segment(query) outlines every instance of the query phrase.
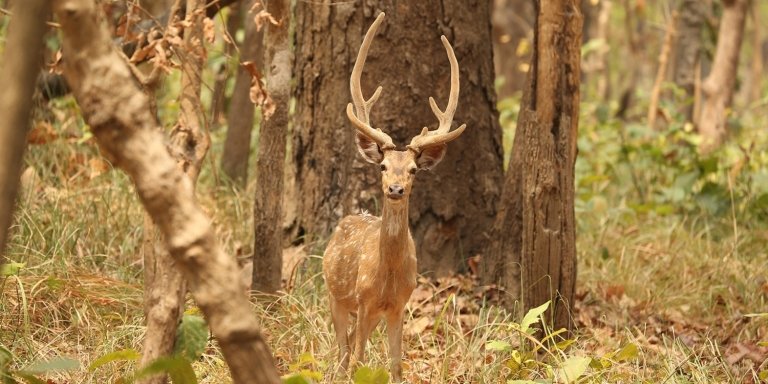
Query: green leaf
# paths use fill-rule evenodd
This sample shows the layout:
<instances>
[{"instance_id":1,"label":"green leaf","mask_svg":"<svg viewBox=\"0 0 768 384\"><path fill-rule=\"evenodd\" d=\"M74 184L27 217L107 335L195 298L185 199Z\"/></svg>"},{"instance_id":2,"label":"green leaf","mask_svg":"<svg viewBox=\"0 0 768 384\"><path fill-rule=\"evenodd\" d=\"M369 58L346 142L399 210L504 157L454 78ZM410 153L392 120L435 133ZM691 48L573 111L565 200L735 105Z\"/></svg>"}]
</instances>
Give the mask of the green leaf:
<instances>
[{"instance_id":1,"label":"green leaf","mask_svg":"<svg viewBox=\"0 0 768 384\"><path fill-rule=\"evenodd\" d=\"M182 321L177 330L176 338L174 348L174 355L182 356L191 362L195 361L200 358L206 347L208 340L208 329L204 319L200 316L185 314L182 319Z\"/></svg>"},{"instance_id":2,"label":"green leaf","mask_svg":"<svg viewBox=\"0 0 768 384\"><path fill-rule=\"evenodd\" d=\"M134 379L140 379L159 374L167 373L174 384L197 384L198 382L194 372L189 361L179 355L175 357L162 357L155 360L148 365L137 372Z\"/></svg>"},{"instance_id":3,"label":"green leaf","mask_svg":"<svg viewBox=\"0 0 768 384\"><path fill-rule=\"evenodd\" d=\"M768 381L768 370L764 370L764 371L759 372L758 376L761 381Z\"/></svg>"},{"instance_id":4,"label":"green leaf","mask_svg":"<svg viewBox=\"0 0 768 384\"><path fill-rule=\"evenodd\" d=\"M288 377L286 377L282 378L282 383L285 384L311 384L311 382L309 381L301 375L299 374L295 374Z\"/></svg>"},{"instance_id":5,"label":"green leaf","mask_svg":"<svg viewBox=\"0 0 768 384\"><path fill-rule=\"evenodd\" d=\"M520 327L522 331L527 333L531 325L532 325L540 321L540 317L547 309L551 301L548 301L543 304L535 308L530 309L523 318L520 324Z\"/></svg>"},{"instance_id":6,"label":"green leaf","mask_svg":"<svg viewBox=\"0 0 768 384\"><path fill-rule=\"evenodd\" d=\"M618 362L625 361L633 359L637 357L639 351L637 345L633 343L629 343L616 353L613 359Z\"/></svg>"},{"instance_id":7,"label":"green leaf","mask_svg":"<svg viewBox=\"0 0 768 384\"><path fill-rule=\"evenodd\" d=\"M6 277L16 275L18 275L20 271L25 265L25 263L17 263L7 263L0 266L0 276Z\"/></svg>"},{"instance_id":8,"label":"green leaf","mask_svg":"<svg viewBox=\"0 0 768 384\"><path fill-rule=\"evenodd\" d=\"M562 363L561 367L557 370L557 375L562 383L571 383L576 381L580 377L581 377L589 366L592 359L588 357L570 357Z\"/></svg>"},{"instance_id":9,"label":"green leaf","mask_svg":"<svg viewBox=\"0 0 768 384\"><path fill-rule=\"evenodd\" d=\"M57 371L63 371L75 369L79 367L80 363L76 360L65 358L56 358L46 361L37 361L21 371L24 373L29 374L36 374Z\"/></svg>"},{"instance_id":10,"label":"green leaf","mask_svg":"<svg viewBox=\"0 0 768 384\"><path fill-rule=\"evenodd\" d=\"M16 372L15 375L23 379L26 383L31 384L46 384L46 381L42 380L43 379L38 378L32 374L20 372ZM12 381L13 384L16 381Z\"/></svg>"},{"instance_id":11,"label":"green leaf","mask_svg":"<svg viewBox=\"0 0 768 384\"><path fill-rule=\"evenodd\" d=\"M385 384L389 383L389 375L386 370L382 368L378 368L374 370L367 366L363 366L356 371L353 377L354 384Z\"/></svg>"},{"instance_id":12,"label":"green leaf","mask_svg":"<svg viewBox=\"0 0 768 384\"><path fill-rule=\"evenodd\" d=\"M140 353L135 350L131 349L122 349L124 350L114 351L106 354L98 358L88 366L88 371L92 372L104 365L114 361L126 361L137 360L141 357Z\"/></svg>"},{"instance_id":13,"label":"green leaf","mask_svg":"<svg viewBox=\"0 0 768 384\"><path fill-rule=\"evenodd\" d=\"M505 341L495 340L491 340L485 345L486 350L493 351L506 351L510 349L511 349L511 345L507 342Z\"/></svg>"}]
</instances>

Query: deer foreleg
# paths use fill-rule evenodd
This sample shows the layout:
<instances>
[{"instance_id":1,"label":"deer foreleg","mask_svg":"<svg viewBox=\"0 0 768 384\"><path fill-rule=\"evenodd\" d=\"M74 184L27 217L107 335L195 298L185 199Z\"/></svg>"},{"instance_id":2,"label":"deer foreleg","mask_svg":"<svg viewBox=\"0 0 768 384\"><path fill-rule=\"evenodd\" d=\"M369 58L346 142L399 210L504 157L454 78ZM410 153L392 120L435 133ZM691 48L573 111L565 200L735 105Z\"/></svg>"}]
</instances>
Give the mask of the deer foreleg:
<instances>
[{"instance_id":1,"label":"deer foreleg","mask_svg":"<svg viewBox=\"0 0 768 384\"><path fill-rule=\"evenodd\" d=\"M387 332L390 360L390 371L392 375L393 383L398 383L402 382L402 368L401 364L402 354L403 313L403 312L399 310L399 313L388 315L386 320L387 322Z\"/></svg>"}]
</instances>

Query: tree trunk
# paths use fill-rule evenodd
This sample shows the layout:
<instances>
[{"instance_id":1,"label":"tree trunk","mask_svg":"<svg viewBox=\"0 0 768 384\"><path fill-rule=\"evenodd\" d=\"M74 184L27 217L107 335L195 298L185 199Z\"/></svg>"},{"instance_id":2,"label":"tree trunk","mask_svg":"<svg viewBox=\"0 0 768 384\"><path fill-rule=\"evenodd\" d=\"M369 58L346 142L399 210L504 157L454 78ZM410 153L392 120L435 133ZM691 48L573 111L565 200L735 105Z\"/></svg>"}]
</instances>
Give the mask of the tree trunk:
<instances>
[{"instance_id":1,"label":"tree trunk","mask_svg":"<svg viewBox=\"0 0 768 384\"><path fill-rule=\"evenodd\" d=\"M507 290L505 305L514 309L514 300L522 299L524 311L552 299L549 322L556 328L571 328L570 314L573 307L576 271L574 196L574 171L579 112L580 56L582 17L576 0L542 0L537 2L537 16L531 78L522 105L500 211L493 228L482 271L482 280L486 283L495 283Z\"/></svg>"},{"instance_id":2,"label":"tree trunk","mask_svg":"<svg viewBox=\"0 0 768 384\"><path fill-rule=\"evenodd\" d=\"M231 371L234 383L281 383L271 355L252 312L240 278L236 260L223 252L217 241L213 226L196 201L190 177L181 172L163 144L165 140L149 110L149 101L136 84L126 63L112 46L109 33L99 20L94 2L89 0L57 0L53 4L62 27L64 51L67 55L63 67L64 73L86 120L90 126L101 149L114 163L130 175L143 204L164 237L168 250L190 284L191 293L205 316L213 334L218 341Z\"/></svg>"},{"instance_id":3,"label":"tree trunk","mask_svg":"<svg viewBox=\"0 0 768 384\"><path fill-rule=\"evenodd\" d=\"M181 87L179 124L171 131L170 150L174 155L178 169L185 173L191 183L193 190L202 167L202 163L210 145L200 98L202 69L207 55L203 43L203 22L205 2L201 0L187 0L185 20L189 22L189 26L184 31L184 55L181 59ZM184 300L187 289L185 280L171 255L160 247L156 247L145 255L145 308L147 323L147 330L141 364L147 365L158 358L171 355L174 348L175 335L183 312ZM142 380L143 384L161 384L167 381L167 375L161 374ZM145 217L145 232L154 233L154 227Z\"/></svg>"},{"instance_id":4,"label":"tree trunk","mask_svg":"<svg viewBox=\"0 0 768 384\"><path fill-rule=\"evenodd\" d=\"M731 104L736 83L739 55L744 32L748 0L723 0L724 9L719 29L717 46L711 72L702 84L702 89L705 100L702 106L701 117L699 121L699 131L703 138L701 149L707 151L716 148L726 139L726 110Z\"/></svg>"},{"instance_id":5,"label":"tree trunk","mask_svg":"<svg viewBox=\"0 0 768 384\"><path fill-rule=\"evenodd\" d=\"M677 24L677 43L672 68L672 75L675 84L684 91L687 99L692 101L681 108L688 121L692 122L694 117L693 113L694 109L693 102L697 77L696 67L700 65L703 58L703 34L706 20L711 5L708 1L696 0L683 0L679 7L679 16Z\"/></svg>"},{"instance_id":6,"label":"tree trunk","mask_svg":"<svg viewBox=\"0 0 768 384\"><path fill-rule=\"evenodd\" d=\"M511 96L522 90L524 85L530 63L533 25L535 16L534 7L532 1L510 0L493 0L492 27L494 66L497 79L504 79L498 90L498 96L502 98Z\"/></svg>"},{"instance_id":7,"label":"tree trunk","mask_svg":"<svg viewBox=\"0 0 768 384\"><path fill-rule=\"evenodd\" d=\"M502 149L493 86L493 71L488 2L454 0L438 2L364 3L340 3L333 7L317 6L310 2L297 3L296 43L296 129L292 146L297 198L294 217L290 217L294 237L306 236L312 239L325 239L341 217L365 210L377 213L380 207L381 191L379 170L358 157L354 144L354 132L343 111L350 100L349 77L363 35L379 11L387 12L387 18L371 48L363 76L363 92L370 95L378 84L383 85L384 91L372 114L373 125L384 128L401 148L425 126L434 127L437 122L428 105L428 96L434 96L440 105L447 102L450 83L450 67L439 37L444 33L453 44L461 69L461 91L455 122L469 122L469 129L452 144L445 159L435 171L419 174L410 201L410 223L417 248L420 271L445 274L462 268L465 257L475 254L487 240L485 229L489 227L495 215L502 175Z\"/></svg>"},{"instance_id":8,"label":"tree trunk","mask_svg":"<svg viewBox=\"0 0 768 384\"><path fill-rule=\"evenodd\" d=\"M272 98L276 108L271 117L261 123L257 169L258 184L255 197L254 210L254 222L255 238L253 264L252 290L264 293L275 293L281 286L282 248L282 205L284 169L286 150L286 136L288 131L289 117L290 85L293 56L289 46L290 0L268 0L266 4L267 11L278 21L278 25L268 24L265 32L267 49L265 59L269 66L267 77L267 91Z\"/></svg>"},{"instance_id":9,"label":"tree trunk","mask_svg":"<svg viewBox=\"0 0 768 384\"><path fill-rule=\"evenodd\" d=\"M211 100L210 117L210 126L212 131L218 130L225 119L226 91L228 80L230 78L232 70L230 66L230 60L224 60L214 69L215 79ZM243 17L242 12L247 13L247 8L244 12L241 3L236 3L231 6L226 22L226 34L234 38L243 24ZM236 41L225 43L224 51L223 55L227 58L231 57L234 52Z\"/></svg>"},{"instance_id":10,"label":"tree trunk","mask_svg":"<svg viewBox=\"0 0 768 384\"><path fill-rule=\"evenodd\" d=\"M12 221L24 151L26 147L26 135L29 125L36 78L42 64L43 52L43 36L46 31L45 22L49 13L49 0L29 0L13 8L13 13L8 30L0 72L0 82L4 90L0 93L0 169L0 266L4 263L5 248L9 229Z\"/></svg>"},{"instance_id":11,"label":"tree trunk","mask_svg":"<svg viewBox=\"0 0 768 384\"><path fill-rule=\"evenodd\" d=\"M249 96L251 76L241 65L238 69L233 92L230 103L227 121L228 125L221 161L222 170L229 178L239 184L244 185L247 180L248 165L250 152L251 134L253 130L255 107ZM245 36L240 49L240 62L254 62L259 70L263 68L263 60L261 56L263 51L263 32L257 30L256 26L251 13L244 11L245 17L244 26ZM245 5L245 9L250 9L254 1L248 1Z\"/></svg>"}]
</instances>

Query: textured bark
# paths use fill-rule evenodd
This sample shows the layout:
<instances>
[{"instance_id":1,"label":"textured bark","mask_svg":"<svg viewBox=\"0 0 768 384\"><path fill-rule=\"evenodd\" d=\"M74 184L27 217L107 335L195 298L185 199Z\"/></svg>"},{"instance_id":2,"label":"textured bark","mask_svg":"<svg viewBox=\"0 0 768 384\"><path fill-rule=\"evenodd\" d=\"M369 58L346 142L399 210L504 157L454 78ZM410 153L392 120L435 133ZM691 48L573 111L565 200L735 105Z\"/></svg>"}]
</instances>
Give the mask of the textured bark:
<instances>
[{"instance_id":1,"label":"textured bark","mask_svg":"<svg viewBox=\"0 0 768 384\"><path fill-rule=\"evenodd\" d=\"M165 147L163 136L149 110L149 101L134 80L128 67L111 45L108 31L100 24L94 2L87 0L60 0L54 2L56 13L62 25L63 48L67 55L62 68L87 122L90 126L101 149L115 164L130 175L143 204L164 237L168 250L189 283L192 295L203 312L230 368L234 383L280 383L273 360L253 315L234 259L224 253L217 242L213 226L195 200L192 179L179 170L177 163Z\"/></svg>"},{"instance_id":2,"label":"textured bark","mask_svg":"<svg viewBox=\"0 0 768 384\"><path fill-rule=\"evenodd\" d=\"M739 55L742 43L746 21L746 15L748 7L748 0L723 0L724 8L718 34L718 42L711 72L702 84L702 90L705 100L702 106L701 117L699 121L699 132L703 138L701 149L707 151L716 148L724 141L727 133L726 129L727 109L731 104L736 83Z\"/></svg>"},{"instance_id":3,"label":"textured bark","mask_svg":"<svg viewBox=\"0 0 768 384\"><path fill-rule=\"evenodd\" d=\"M265 57L269 70L267 74L267 90L276 107L272 117L262 122L259 137L259 148L257 164L257 177L258 183L255 195L254 208L254 221L255 239L253 261L252 290L264 293L275 293L281 286L282 252L282 228L281 224L284 168L289 117L290 85L293 56L289 46L290 0L267 0L266 9L279 23L278 25L268 24L265 33L265 44L267 48Z\"/></svg>"},{"instance_id":4,"label":"textured bark","mask_svg":"<svg viewBox=\"0 0 768 384\"><path fill-rule=\"evenodd\" d=\"M693 101L697 79L697 73L696 69L704 58L703 43L703 34L707 16L710 12L711 5L710 1L694 0L683 0L679 7L679 18L677 24L677 43L672 66L672 75L674 83L684 91L691 103L682 107L682 111L688 121L693 121Z\"/></svg>"},{"instance_id":5,"label":"textured bark","mask_svg":"<svg viewBox=\"0 0 768 384\"><path fill-rule=\"evenodd\" d=\"M507 172L502 204L486 253L486 257L482 272L483 282L500 284L506 290L505 303L509 308L514 308L514 300L522 299L524 311L552 299L549 321L556 328L571 328L570 313L572 308L576 274L574 195L574 171L579 110L580 56L582 17L576 0L543 0L537 3L538 11L532 67L533 73L522 104L510 165Z\"/></svg>"},{"instance_id":6,"label":"textured bark","mask_svg":"<svg viewBox=\"0 0 768 384\"><path fill-rule=\"evenodd\" d=\"M455 0L436 2L387 2L339 3L332 7L315 5L311 2L297 2L296 45L297 108L292 157L297 200L294 215L287 217L294 237L306 235L313 239L325 239L342 216L366 210L377 214L380 209L379 169L366 163L357 156L354 144L354 132L343 111L350 100L349 77L363 34L380 10L386 12L387 18L371 47L362 81L363 92L369 96L378 84L384 89L380 100L373 109L371 119L374 126L383 128L401 148L425 126L434 127L437 122L428 105L428 96L434 96L440 106L448 100L450 67L439 37L442 33L452 42L461 70L461 92L454 122L469 124L466 133L452 143L446 157L434 171L420 173L410 200L410 223L417 248L420 270L444 274L462 268L464 257L477 253L487 239L485 232L495 215L502 177L502 149L493 86L493 71L488 2Z\"/></svg>"},{"instance_id":7,"label":"textured bark","mask_svg":"<svg viewBox=\"0 0 768 384\"><path fill-rule=\"evenodd\" d=\"M221 166L224 173L232 180L243 185L247 181L248 165L250 153L251 135L253 131L255 107L249 96L251 76L243 67L239 65L227 119L228 126L221 159ZM257 68L263 69L263 32L256 29L256 25L252 19L252 14L244 12L245 16L244 28L245 36L240 49L240 62L254 62ZM252 6L253 0L245 3L248 10Z\"/></svg>"},{"instance_id":8,"label":"textured bark","mask_svg":"<svg viewBox=\"0 0 768 384\"><path fill-rule=\"evenodd\" d=\"M503 76L503 82L498 89L498 96L502 98L511 96L523 89L531 56L531 49L518 51L518 48L527 41L529 48L532 43L532 37L535 14L533 2L518 0L493 0L492 27L494 66L497 79Z\"/></svg>"},{"instance_id":9,"label":"textured bark","mask_svg":"<svg viewBox=\"0 0 768 384\"><path fill-rule=\"evenodd\" d=\"M45 22L49 12L49 0L30 0L14 8L7 35L0 68L0 83L3 89L0 95L0 266L4 261L5 249L9 228L12 221L24 151L26 146L26 134L30 121L30 114L36 77L42 62L43 36L46 30Z\"/></svg>"},{"instance_id":10,"label":"textured bark","mask_svg":"<svg viewBox=\"0 0 768 384\"><path fill-rule=\"evenodd\" d=\"M179 122L171 133L170 151L174 154L178 168L188 176L194 189L204 159L210 145L208 133L204 127L205 121L200 97L202 68L206 58L203 42L203 22L205 2L201 0L187 0L185 20L189 22L189 27L185 28L183 42L184 46L181 64L181 89ZM156 248L154 252L145 255L145 289L147 328L141 364L147 365L158 358L170 355L173 351L176 332L183 312L184 300L187 291L186 282L174 260L165 250ZM161 384L167 382L167 375L161 374L141 381L145 384ZM147 226L146 230L154 232L153 226Z\"/></svg>"}]
</instances>

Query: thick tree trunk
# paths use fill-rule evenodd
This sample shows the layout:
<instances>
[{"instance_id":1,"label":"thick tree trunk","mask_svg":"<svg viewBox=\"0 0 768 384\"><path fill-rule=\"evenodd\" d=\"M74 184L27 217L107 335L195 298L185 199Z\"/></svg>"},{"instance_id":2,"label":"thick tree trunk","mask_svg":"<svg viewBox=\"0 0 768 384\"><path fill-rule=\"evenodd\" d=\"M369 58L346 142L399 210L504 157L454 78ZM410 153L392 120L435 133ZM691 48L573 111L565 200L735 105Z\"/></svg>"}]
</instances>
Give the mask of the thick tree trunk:
<instances>
[{"instance_id":1,"label":"thick tree trunk","mask_svg":"<svg viewBox=\"0 0 768 384\"><path fill-rule=\"evenodd\" d=\"M502 207L494 225L482 272L483 282L500 284L508 293L505 304L514 309L514 300L522 299L523 311L552 300L549 322L557 328L571 328L570 314L573 306L576 272L574 197L574 171L579 112L580 56L582 17L576 0L543 0L537 3L538 11L532 67L532 76L522 105L511 159L506 178Z\"/></svg>"},{"instance_id":2,"label":"thick tree trunk","mask_svg":"<svg viewBox=\"0 0 768 384\"><path fill-rule=\"evenodd\" d=\"M3 57L0 63L0 83L4 89L0 93L0 266L4 261L5 249L9 228L12 221L24 151L26 147L26 133L29 127L35 81L41 65L43 56L43 36L46 30L45 22L49 13L49 0L29 0L23 3L16 2L6 38Z\"/></svg>"},{"instance_id":3,"label":"thick tree trunk","mask_svg":"<svg viewBox=\"0 0 768 384\"><path fill-rule=\"evenodd\" d=\"M255 197L254 210L254 222L255 238L253 262L252 290L264 293L275 293L281 286L282 250L282 205L284 168L289 117L290 85L293 56L289 46L290 0L268 0L266 4L267 11L278 21L278 25L268 24L265 32L267 49L265 59L269 66L267 77L267 90L276 107L273 115L261 123L257 169L258 184Z\"/></svg>"},{"instance_id":4,"label":"thick tree trunk","mask_svg":"<svg viewBox=\"0 0 768 384\"><path fill-rule=\"evenodd\" d=\"M701 149L707 151L716 148L724 141L727 133L726 128L727 115L726 110L731 104L736 83L739 55L742 43L748 6L748 0L723 0L724 9L718 35L718 42L711 72L702 84L702 89L705 100L702 106L701 117L699 121L699 131L703 138Z\"/></svg>"},{"instance_id":5,"label":"thick tree trunk","mask_svg":"<svg viewBox=\"0 0 768 384\"><path fill-rule=\"evenodd\" d=\"M679 16L677 24L677 41L675 53L673 58L672 73L674 83L683 90L691 103L682 107L682 111L688 121L693 121L695 87L698 80L696 68L701 65L703 57L703 32L707 16L710 12L711 5L708 1L696 0L683 0L679 7Z\"/></svg>"},{"instance_id":6,"label":"thick tree trunk","mask_svg":"<svg viewBox=\"0 0 768 384\"><path fill-rule=\"evenodd\" d=\"M363 92L370 95L379 83L384 90L372 113L372 124L385 130L401 148L425 126L434 127L437 122L428 105L428 96L434 96L440 105L447 102L451 71L439 36L444 33L453 44L461 69L461 92L454 122L467 122L469 126L461 138L451 143L451 148L443 162L432 172L424 172L418 176L410 202L410 223L417 248L420 270L445 274L463 267L464 257L474 255L487 240L485 232L495 215L502 177L502 152L493 85L493 71L488 2L454 0L441 2L363 3L339 3L332 7L316 5L312 2L297 2L296 44L297 114L292 156L298 197L295 217L290 217L294 236L306 235L313 239L325 239L341 217L364 210L379 212L381 193L379 169L358 158L354 143L354 132L343 111L350 100L349 76L363 35L379 11L386 12L387 18L370 50L363 77Z\"/></svg>"},{"instance_id":7,"label":"thick tree trunk","mask_svg":"<svg viewBox=\"0 0 768 384\"><path fill-rule=\"evenodd\" d=\"M243 67L239 65L227 119L228 127L221 159L221 166L224 173L232 180L243 185L247 182L248 165L250 153L251 135L253 131L255 107L249 96L251 76ZM245 36L240 49L240 62L254 62L257 68L263 69L263 31L258 31L250 13L244 10L245 17L244 26ZM251 8L253 1L249 1L245 4L247 9Z\"/></svg>"},{"instance_id":8,"label":"thick tree trunk","mask_svg":"<svg viewBox=\"0 0 768 384\"><path fill-rule=\"evenodd\" d=\"M171 255L190 283L191 292L206 317L213 334L218 341L232 373L234 383L280 383L273 360L253 315L234 259L224 253L217 242L213 226L195 200L192 179L179 170L177 163L164 146L164 140L149 109L149 101L136 84L128 67L111 45L109 33L100 23L94 2L87 0L59 0L54 2L55 11L62 25L64 50L67 54L63 70L87 122L90 126L101 149L115 165L125 170L132 178L142 202L163 235ZM194 122L184 121L185 126Z\"/></svg>"},{"instance_id":9,"label":"thick tree trunk","mask_svg":"<svg viewBox=\"0 0 768 384\"><path fill-rule=\"evenodd\" d=\"M498 96L502 98L511 96L522 90L524 85L530 63L533 27L535 16L534 7L532 1L510 0L493 0L492 27L494 66L497 79L503 78L503 82L498 89Z\"/></svg>"}]
</instances>

